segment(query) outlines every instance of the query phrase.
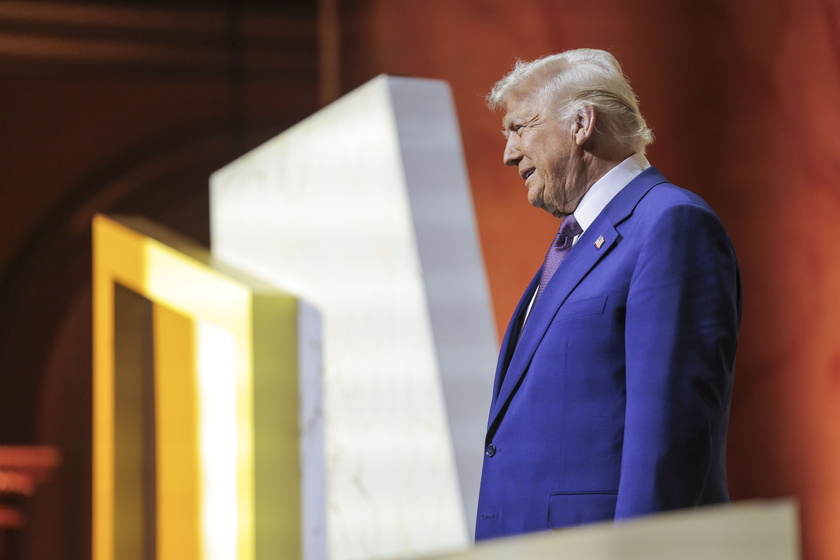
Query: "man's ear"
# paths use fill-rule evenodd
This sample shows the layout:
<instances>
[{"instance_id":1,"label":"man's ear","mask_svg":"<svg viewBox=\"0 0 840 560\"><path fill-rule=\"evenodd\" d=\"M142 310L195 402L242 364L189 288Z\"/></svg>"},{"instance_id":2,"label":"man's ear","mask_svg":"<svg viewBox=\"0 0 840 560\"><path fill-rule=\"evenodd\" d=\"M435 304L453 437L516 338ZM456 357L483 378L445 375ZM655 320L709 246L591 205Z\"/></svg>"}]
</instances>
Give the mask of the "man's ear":
<instances>
[{"instance_id":1,"label":"man's ear","mask_svg":"<svg viewBox=\"0 0 840 560\"><path fill-rule=\"evenodd\" d=\"M573 128L573 132L575 143L579 146L583 146L594 133L597 114L594 108L590 105L585 105L579 109L575 117Z\"/></svg>"}]
</instances>

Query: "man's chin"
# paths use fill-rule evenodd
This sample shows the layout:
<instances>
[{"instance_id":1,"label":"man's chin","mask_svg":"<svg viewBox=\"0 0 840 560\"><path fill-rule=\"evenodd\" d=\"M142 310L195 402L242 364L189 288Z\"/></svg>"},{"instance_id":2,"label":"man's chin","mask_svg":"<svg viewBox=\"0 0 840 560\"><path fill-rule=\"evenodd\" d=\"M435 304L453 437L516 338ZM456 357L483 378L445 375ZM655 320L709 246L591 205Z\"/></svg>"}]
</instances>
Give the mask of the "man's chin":
<instances>
[{"instance_id":1,"label":"man's chin","mask_svg":"<svg viewBox=\"0 0 840 560\"><path fill-rule=\"evenodd\" d=\"M544 210L555 217L562 218L566 216L566 213L562 212L554 207L549 205L544 204L542 201L534 201L530 204L536 208Z\"/></svg>"},{"instance_id":2,"label":"man's chin","mask_svg":"<svg viewBox=\"0 0 840 560\"><path fill-rule=\"evenodd\" d=\"M542 199L539 207L556 217L561 219L572 213L575 209L571 205L566 202L553 203Z\"/></svg>"},{"instance_id":3,"label":"man's chin","mask_svg":"<svg viewBox=\"0 0 840 560\"><path fill-rule=\"evenodd\" d=\"M542 209L549 213L553 216L560 219L564 218L571 213L567 210L545 202L546 201L540 201L540 205L534 204L534 206Z\"/></svg>"},{"instance_id":4,"label":"man's chin","mask_svg":"<svg viewBox=\"0 0 840 560\"><path fill-rule=\"evenodd\" d=\"M541 196L537 195L531 196L529 193L528 200L529 204L536 208L541 209L545 209L545 205L543 200Z\"/></svg>"},{"instance_id":5,"label":"man's chin","mask_svg":"<svg viewBox=\"0 0 840 560\"><path fill-rule=\"evenodd\" d=\"M543 197L538 193L533 196L529 196L529 202L533 207L545 210L547 212L558 218L563 218L569 213L559 209L555 206L545 201Z\"/></svg>"},{"instance_id":6,"label":"man's chin","mask_svg":"<svg viewBox=\"0 0 840 560\"><path fill-rule=\"evenodd\" d=\"M564 218L567 213L560 210L553 205L547 203L541 199L540 200L532 201L531 203L534 207L542 209L556 217L560 218Z\"/></svg>"}]
</instances>

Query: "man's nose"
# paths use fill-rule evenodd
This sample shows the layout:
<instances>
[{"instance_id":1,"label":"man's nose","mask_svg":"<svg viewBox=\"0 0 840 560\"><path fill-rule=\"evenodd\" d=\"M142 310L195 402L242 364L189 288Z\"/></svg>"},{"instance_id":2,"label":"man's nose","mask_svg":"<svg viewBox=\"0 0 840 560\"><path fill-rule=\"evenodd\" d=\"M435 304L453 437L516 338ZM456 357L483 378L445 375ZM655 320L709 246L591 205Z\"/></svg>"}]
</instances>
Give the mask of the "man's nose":
<instances>
[{"instance_id":1,"label":"man's nose","mask_svg":"<svg viewBox=\"0 0 840 560\"><path fill-rule=\"evenodd\" d=\"M507 139L503 157L504 164L508 166L514 166L518 164L522 157L519 145L519 138L514 134L510 134Z\"/></svg>"}]
</instances>

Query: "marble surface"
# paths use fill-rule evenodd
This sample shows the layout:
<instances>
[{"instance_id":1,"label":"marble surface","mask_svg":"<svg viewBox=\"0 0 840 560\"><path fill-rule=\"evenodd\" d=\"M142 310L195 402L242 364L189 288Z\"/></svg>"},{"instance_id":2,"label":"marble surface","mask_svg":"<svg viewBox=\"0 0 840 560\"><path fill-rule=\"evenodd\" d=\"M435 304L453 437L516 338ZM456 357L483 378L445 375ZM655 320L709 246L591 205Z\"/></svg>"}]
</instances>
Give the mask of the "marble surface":
<instances>
[{"instance_id":1,"label":"marble surface","mask_svg":"<svg viewBox=\"0 0 840 560\"><path fill-rule=\"evenodd\" d=\"M315 309L303 301L298 301L297 309L299 381L298 385L301 477L302 560L315 560L327 558L326 493L326 470L324 440L323 369L323 346L321 317Z\"/></svg>"},{"instance_id":2,"label":"marble surface","mask_svg":"<svg viewBox=\"0 0 840 560\"><path fill-rule=\"evenodd\" d=\"M212 248L214 255L298 295L319 310L323 321L324 432L327 460L327 545L330 559L413 557L465 548L469 544L478 486L484 430L496 350L491 312L450 90L443 82L380 76L214 174L211 181Z\"/></svg>"},{"instance_id":3,"label":"marble surface","mask_svg":"<svg viewBox=\"0 0 840 560\"><path fill-rule=\"evenodd\" d=\"M798 509L793 499L769 501L755 501L706 507L669 512L616 524L610 522L573 529L547 532L483 542L470 551L440 557L436 560L508 560L514 558L533 560L565 558L592 560L737 560L801 560Z\"/></svg>"}]
</instances>

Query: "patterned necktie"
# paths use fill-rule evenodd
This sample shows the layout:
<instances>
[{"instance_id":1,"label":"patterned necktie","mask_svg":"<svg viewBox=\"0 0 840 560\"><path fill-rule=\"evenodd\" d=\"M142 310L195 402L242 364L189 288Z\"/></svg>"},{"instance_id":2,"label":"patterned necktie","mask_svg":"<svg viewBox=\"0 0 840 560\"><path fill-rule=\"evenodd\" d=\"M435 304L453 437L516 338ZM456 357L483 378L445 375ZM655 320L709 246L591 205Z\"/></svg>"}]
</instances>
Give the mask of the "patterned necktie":
<instances>
[{"instance_id":1,"label":"patterned necktie","mask_svg":"<svg viewBox=\"0 0 840 560\"><path fill-rule=\"evenodd\" d=\"M535 302L537 301L545 289L549 281L572 247L574 237L582 233L582 229L572 214L568 214L563 220L553 243L549 248L544 261L540 278L539 286Z\"/></svg>"}]
</instances>

